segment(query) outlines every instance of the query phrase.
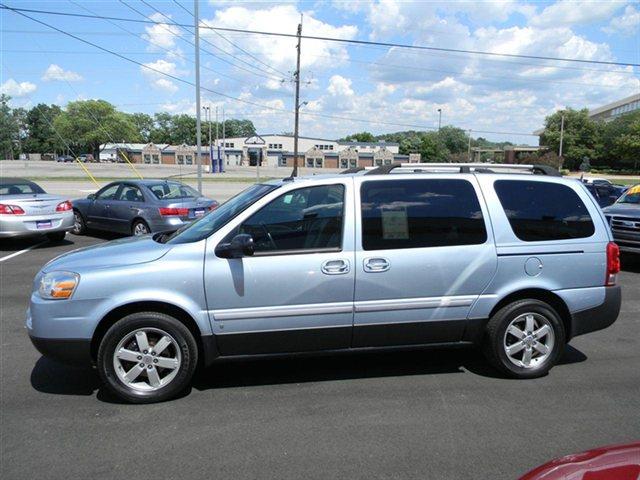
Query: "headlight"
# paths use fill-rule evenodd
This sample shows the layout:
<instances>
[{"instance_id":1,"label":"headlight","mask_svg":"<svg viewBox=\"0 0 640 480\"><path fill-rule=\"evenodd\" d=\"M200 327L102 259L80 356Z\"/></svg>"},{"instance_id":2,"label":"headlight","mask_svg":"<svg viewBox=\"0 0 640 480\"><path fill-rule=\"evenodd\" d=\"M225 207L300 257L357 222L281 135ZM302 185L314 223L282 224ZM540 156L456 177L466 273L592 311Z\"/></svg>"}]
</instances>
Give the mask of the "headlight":
<instances>
[{"instance_id":1,"label":"headlight","mask_svg":"<svg viewBox=\"0 0 640 480\"><path fill-rule=\"evenodd\" d=\"M45 299L51 299L56 300L67 299L71 297L79 281L79 275L73 272L55 271L44 274L41 279L38 290L40 296Z\"/></svg>"}]
</instances>

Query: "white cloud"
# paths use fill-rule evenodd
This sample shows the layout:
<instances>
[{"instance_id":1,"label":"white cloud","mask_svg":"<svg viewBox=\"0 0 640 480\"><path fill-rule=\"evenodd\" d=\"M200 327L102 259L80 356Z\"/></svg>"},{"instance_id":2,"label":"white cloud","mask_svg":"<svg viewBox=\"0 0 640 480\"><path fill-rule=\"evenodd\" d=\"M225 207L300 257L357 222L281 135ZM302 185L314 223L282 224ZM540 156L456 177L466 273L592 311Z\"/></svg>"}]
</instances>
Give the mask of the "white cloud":
<instances>
[{"instance_id":1,"label":"white cloud","mask_svg":"<svg viewBox=\"0 0 640 480\"><path fill-rule=\"evenodd\" d=\"M62 81L71 82L80 81L84 79L79 73L69 70L65 70L57 64L51 64L46 70L43 75L41 79L44 81Z\"/></svg>"},{"instance_id":2,"label":"white cloud","mask_svg":"<svg viewBox=\"0 0 640 480\"><path fill-rule=\"evenodd\" d=\"M18 82L11 78L6 81L0 85L0 93L8 95L12 97L20 97L28 95L36 90L37 86L30 82Z\"/></svg>"},{"instance_id":3,"label":"white cloud","mask_svg":"<svg viewBox=\"0 0 640 480\"><path fill-rule=\"evenodd\" d=\"M303 34L351 39L355 37L358 31L356 26L349 25L335 26L318 19L312 12L300 12L295 5L288 5L257 6L251 9L234 5L227 8L216 10L214 18L202 21L204 25L273 32L283 32L296 33L296 27L300 20L300 14L304 13ZM296 52L296 42L295 38L256 35L247 37L232 37L233 41L276 69L287 72L295 70ZM346 48L339 43L308 40L303 40L301 63L303 71L313 68L334 68L340 64L340 59L349 58ZM232 51L234 47L210 30L203 29L201 34L209 41L227 51ZM272 76L281 77L279 73L273 72ZM268 68L260 65L264 70Z\"/></svg>"},{"instance_id":4,"label":"white cloud","mask_svg":"<svg viewBox=\"0 0 640 480\"><path fill-rule=\"evenodd\" d=\"M610 21L609 25L602 29L607 33L612 34L619 33L624 35L631 36L638 33L638 31L640 24L640 10L636 9L633 5L628 5L622 15L614 18Z\"/></svg>"},{"instance_id":5,"label":"white cloud","mask_svg":"<svg viewBox=\"0 0 640 480\"><path fill-rule=\"evenodd\" d=\"M145 26L146 34L142 34L142 38L149 42L148 50L153 51L171 49L175 46L177 38L180 36L180 29L178 26L167 23L157 23L150 26ZM159 13L155 13L147 18L155 22L166 22L168 19ZM166 15L170 19L171 15Z\"/></svg>"},{"instance_id":6,"label":"white cloud","mask_svg":"<svg viewBox=\"0 0 640 480\"><path fill-rule=\"evenodd\" d=\"M351 86L353 81L340 75L334 75L329 79L329 84L327 88L327 92L331 95L337 97L352 97L355 93Z\"/></svg>"},{"instance_id":7,"label":"white cloud","mask_svg":"<svg viewBox=\"0 0 640 480\"><path fill-rule=\"evenodd\" d=\"M170 93L175 93L179 88L175 82L168 78L162 74L167 74L179 77L185 73L177 68L177 65L173 62L163 59L159 59L154 62L149 62L144 64L147 68L140 66L141 71L150 82L153 88Z\"/></svg>"},{"instance_id":8,"label":"white cloud","mask_svg":"<svg viewBox=\"0 0 640 480\"><path fill-rule=\"evenodd\" d=\"M546 27L551 27L575 25L584 25L600 21L608 20L614 12L621 8L624 4L616 0L604 1L590 1L560 0L544 9L540 14L532 18L531 24L535 26Z\"/></svg>"}]
</instances>

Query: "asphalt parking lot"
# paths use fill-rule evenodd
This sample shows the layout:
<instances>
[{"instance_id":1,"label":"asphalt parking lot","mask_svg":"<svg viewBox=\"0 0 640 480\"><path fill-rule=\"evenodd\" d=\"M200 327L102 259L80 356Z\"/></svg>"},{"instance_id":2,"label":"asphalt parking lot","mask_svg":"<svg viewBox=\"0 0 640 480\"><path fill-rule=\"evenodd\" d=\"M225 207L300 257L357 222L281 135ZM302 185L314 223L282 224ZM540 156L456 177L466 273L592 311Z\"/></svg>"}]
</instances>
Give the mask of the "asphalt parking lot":
<instances>
[{"instance_id":1,"label":"asphalt parking lot","mask_svg":"<svg viewBox=\"0 0 640 480\"><path fill-rule=\"evenodd\" d=\"M474 350L439 350L220 363L198 375L190 392L181 398L162 404L137 406L121 404L102 390L93 370L65 367L41 357L29 342L23 324L33 277L41 266L58 254L110 238L69 236L63 244L54 245L37 240L0 242L0 395L0 476L5 479L196 478L328 478L511 479L554 457L602 445L640 439L640 260L623 256L623 304L620 319L609 329L575 339L566 349L561 363L544 378L519 382L498 377ZM36 247L18 255L26 246Z\"/></svg>"}]
</instances>

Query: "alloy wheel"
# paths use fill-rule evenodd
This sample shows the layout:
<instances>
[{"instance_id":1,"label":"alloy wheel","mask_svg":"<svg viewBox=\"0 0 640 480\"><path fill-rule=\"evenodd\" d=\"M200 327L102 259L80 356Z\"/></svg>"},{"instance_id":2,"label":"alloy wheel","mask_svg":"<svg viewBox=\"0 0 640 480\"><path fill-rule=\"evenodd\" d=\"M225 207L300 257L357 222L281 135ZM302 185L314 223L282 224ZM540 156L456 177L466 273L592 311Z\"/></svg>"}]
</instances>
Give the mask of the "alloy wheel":
<instances>
[{"instance_id":1,"label":"alloy wheel","mask_svg":"<svg viewBox=\"0 0 640 480\"><path fill-rule=\"evenodd\" d=\"M132 389L145 392L154 391L164 387L174 380L180 369L182 358L180 349L175 339L165 331L157 328L142 328L129 333L118 343L113 354L113 363L114 369L120 381Z\"/></svg>"},{"instance_id":2,"label":"alloy wheel","mask_svg":"<svg viewBox=\"0 0 640 480\"><path fill-rule=\"evenodd\" d=\"M137 236L145 235L149 233L149 231L147 227L144 223L140 222L134 226L134 235Z\"/></svg>"},{"instance_id":3,"label":"alloy wheel","mask_svg":"<svg viewBox=\"0 0 640 480\"><path fill-rule=\"evenodd\" d=\"M503 345L507 358L514 364L519 367L533 370L539 368L551 356L555 342L555 334L551 323L547 317L538 313L523 313L510 322L504 334Z\"/></svg>"}]
</instances>

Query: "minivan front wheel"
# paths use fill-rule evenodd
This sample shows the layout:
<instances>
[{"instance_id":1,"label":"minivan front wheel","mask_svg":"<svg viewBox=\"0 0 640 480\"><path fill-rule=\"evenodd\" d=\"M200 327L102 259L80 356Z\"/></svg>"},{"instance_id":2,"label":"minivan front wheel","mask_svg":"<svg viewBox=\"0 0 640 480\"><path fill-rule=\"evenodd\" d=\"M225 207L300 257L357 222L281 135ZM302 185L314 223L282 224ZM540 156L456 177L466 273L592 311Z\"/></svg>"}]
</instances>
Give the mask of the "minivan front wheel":
<instances>
[{"instance_id":1,"label":"minivan front wheel","mask_svg":"<svg viewBox=\"0 0 640 480\"><path fill-rule=\"evenodd\" d=\"M565 333L563 324L558 314L551 306L544 302L532 299L525 299L516 301L502 308L492 317L487 325L484 348L488 360L498 369L509 376L516 378L534 378L545 375L557 362L565 345Z\"/></svg>"},{"instance_id":2,"label":"minivan front wheel","mask_svg":"<svg viewBox=\"0 0 640 480\"><path fill-rule=\"evenodd\" d=\"M115 323L106 333L99 347L97 362L98 372L105 385L117 396L132 403L152 403L169 399L177 395L188 386L197 365L197 347L194 337L186 326L173 317L155 312L143 312L129 315Z\"/></svg>"}]
</instances>

